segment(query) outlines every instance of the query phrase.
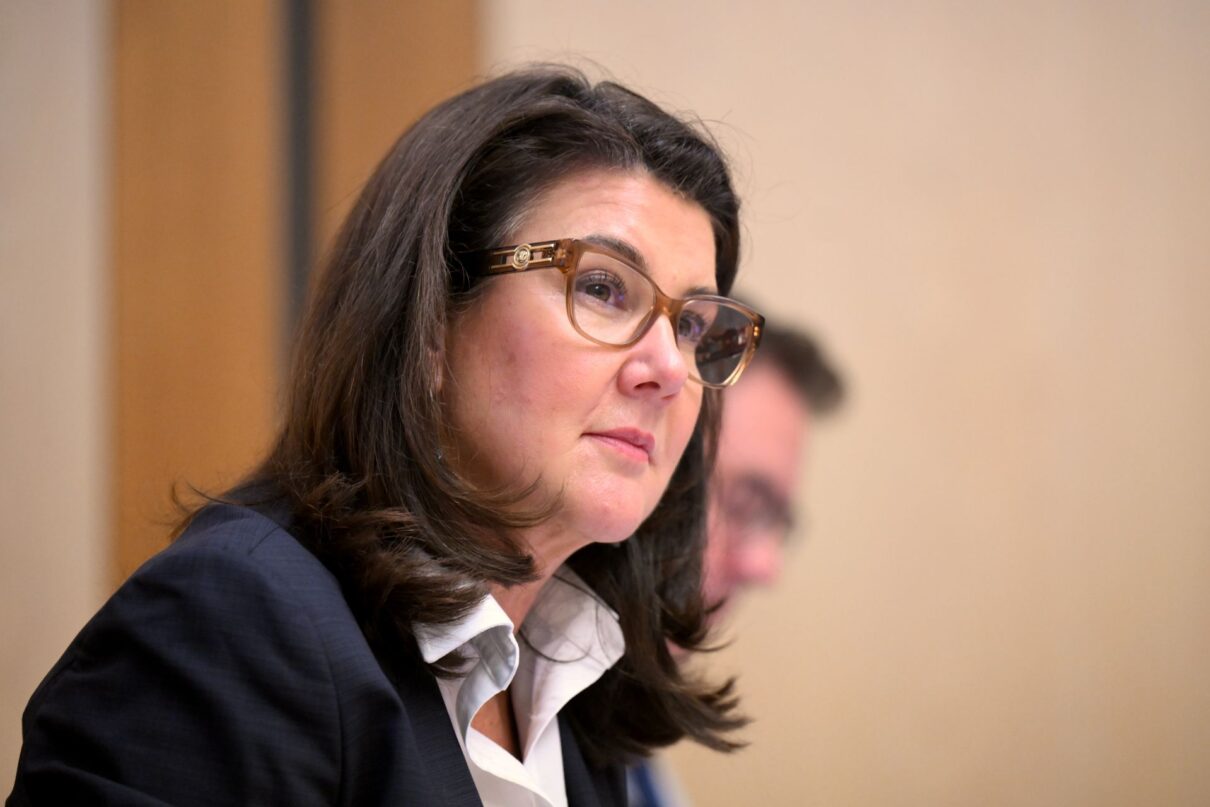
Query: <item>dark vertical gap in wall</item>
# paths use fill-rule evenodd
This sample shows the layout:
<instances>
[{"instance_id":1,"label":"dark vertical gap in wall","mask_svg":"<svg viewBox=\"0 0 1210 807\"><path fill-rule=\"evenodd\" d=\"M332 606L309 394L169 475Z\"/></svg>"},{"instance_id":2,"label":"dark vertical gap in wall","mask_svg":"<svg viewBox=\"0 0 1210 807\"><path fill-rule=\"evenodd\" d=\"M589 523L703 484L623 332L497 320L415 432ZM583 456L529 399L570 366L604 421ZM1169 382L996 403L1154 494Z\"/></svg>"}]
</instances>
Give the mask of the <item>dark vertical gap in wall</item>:
<instances>
[{"instance_id":1,"label":"dark vertical gap in wall","mask_svg":"<svg viewBox=\"0 0 1210 807\"><path fill-rule=\"evenodd\" d=\"M314 151L313 135L314 127L313 102L314 11L312 0L284 0L286 36L286 152L285 191L287 276L285 322L287 342L292 341L301 311L313 260L314 226L313 203Z\"/></svg>"}]
</instances>

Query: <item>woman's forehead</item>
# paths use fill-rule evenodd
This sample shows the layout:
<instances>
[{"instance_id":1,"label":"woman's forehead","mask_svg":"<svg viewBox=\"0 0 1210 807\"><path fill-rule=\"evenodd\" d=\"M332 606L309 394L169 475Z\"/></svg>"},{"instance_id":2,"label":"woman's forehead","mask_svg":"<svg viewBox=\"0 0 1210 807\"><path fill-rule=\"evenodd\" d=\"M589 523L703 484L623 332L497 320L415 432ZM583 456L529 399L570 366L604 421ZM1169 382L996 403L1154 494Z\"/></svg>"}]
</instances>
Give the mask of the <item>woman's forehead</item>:
<instances>
[{"instance_id":1,"label":"woman's forehead","mask_svg":"<svg viewBox=\"0 0 1210 807\"><path fill-rule=\"evenodd\" d=\"M600 243L627 257L671 294L682 295L693 289L713 290L715 286L715 250L713 230L709 216L699 204L685 198L645 172L594 170L575 174L549 188L530 206L515 236L517 243L573 237Z\"/></svg>"}]
</instances>

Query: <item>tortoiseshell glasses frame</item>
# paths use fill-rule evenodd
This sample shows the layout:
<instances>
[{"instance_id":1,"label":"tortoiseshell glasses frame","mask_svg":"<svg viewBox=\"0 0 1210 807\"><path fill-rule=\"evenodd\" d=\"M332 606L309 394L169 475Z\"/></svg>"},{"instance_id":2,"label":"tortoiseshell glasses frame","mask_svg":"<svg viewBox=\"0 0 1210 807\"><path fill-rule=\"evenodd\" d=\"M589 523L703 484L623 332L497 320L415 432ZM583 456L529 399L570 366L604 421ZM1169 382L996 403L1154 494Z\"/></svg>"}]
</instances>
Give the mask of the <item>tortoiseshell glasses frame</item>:
<instances>
[{"instance_id":1,"label":"tortoiseshell glasses frame","mask_svg":"<svg viewBox=\"0 0 1210 807\"><path fill-rule=\"evenodd\" d=\"M736 382L755 354L764 326L765 318L749 306L726 297L709 294L691 294L682 299L670 297L628 257L603 244L577 239L561 239L500 247L468 255L463 265L475 276L494 276L548 268L558 269L565 277L566 314L574 329L587 340L603 346L626 348L638 342L660 316L668 316L678 345L689 359L690 378L710 388L723 388ZM632 280L640 286L636 290L627 284Z\"/></svg>"}]
</instances>

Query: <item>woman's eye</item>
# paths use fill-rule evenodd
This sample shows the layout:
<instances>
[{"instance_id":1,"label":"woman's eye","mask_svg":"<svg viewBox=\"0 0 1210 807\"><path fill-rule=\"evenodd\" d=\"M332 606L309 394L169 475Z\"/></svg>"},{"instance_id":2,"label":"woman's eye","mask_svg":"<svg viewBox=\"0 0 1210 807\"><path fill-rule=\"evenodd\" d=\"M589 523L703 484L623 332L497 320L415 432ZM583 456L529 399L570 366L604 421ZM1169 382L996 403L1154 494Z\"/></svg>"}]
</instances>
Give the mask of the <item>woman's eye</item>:
<instances>
[{"instance_id":1,"label":"woman's eye","mask_svg":"<svg viewBox=\"0 0 1210 807\"><path fill-rule=\"evenodd\" d=\"M690 341L695 343L702 338L706 330L706 323L704 318L695 312L682 312L677 324L678 328L678 338Z\"/></svg>"},{"instance_id":2,"label":"woman's eye","mask_svg":"<svg viewBox=\"0 0 1210 807\"><path fill-rule=\"evenodd\" d=\"M595 302L615 307L624 307L626 303L626 290L624 282L614 274L598 270L585 275L578 279L576 286L578 294L590 298Z\"/></svg>"}]
</instances>

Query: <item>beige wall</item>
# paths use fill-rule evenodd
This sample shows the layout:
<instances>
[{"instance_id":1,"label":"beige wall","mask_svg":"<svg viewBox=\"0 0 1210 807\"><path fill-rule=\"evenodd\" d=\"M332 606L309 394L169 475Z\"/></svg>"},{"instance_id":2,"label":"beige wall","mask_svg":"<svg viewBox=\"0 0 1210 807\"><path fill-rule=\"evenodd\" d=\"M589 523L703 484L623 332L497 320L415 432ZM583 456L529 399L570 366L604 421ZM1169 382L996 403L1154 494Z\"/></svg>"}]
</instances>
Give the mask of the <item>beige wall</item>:
<instances>
[{"instance_id":1,"label":"beige wall","mask_svg":"<svg viewBox=\"0 0 1210 807\"><path fill-rule=\"evenodd\" d=\"M0 477L0 719L0 794L6 795L12 783L20 741L20 713L36 685L99 603L105 590L108 550L105 462L107 413L105 372L107 321L105 269L105 45L106 3L14 0L0 3Z\"/></svg>"},{"instance_id":2,"label":"beige wall","mask_svg":"<svg viewBox=\"0 0 1210 807\"><path fill-rule=\"evenodd\" d=\"M487 65L582 54L661 100L712 119L735 159L746 203L747 242L741 286L775 314L812 324L849 370L854 396L844 418L820 435L810 475L811 536L796 549L781 588L748 602L736 621L737 642L714 666L738 672L751 715L750 749L729 759L688 747L671 754L697 804L940 805L1114 805L1210 803L1210 315L1210 48L1210 7L1203 3L851 3L486 2Z\"/></svg>"}]
</instances>

